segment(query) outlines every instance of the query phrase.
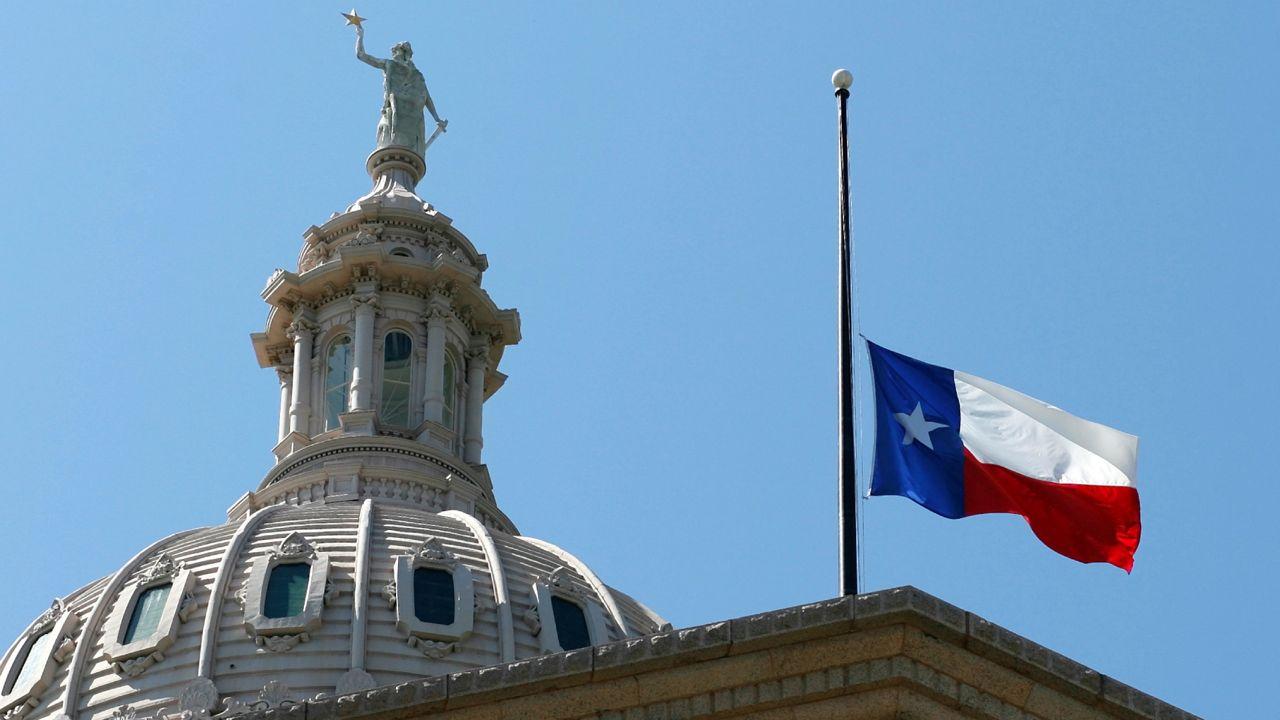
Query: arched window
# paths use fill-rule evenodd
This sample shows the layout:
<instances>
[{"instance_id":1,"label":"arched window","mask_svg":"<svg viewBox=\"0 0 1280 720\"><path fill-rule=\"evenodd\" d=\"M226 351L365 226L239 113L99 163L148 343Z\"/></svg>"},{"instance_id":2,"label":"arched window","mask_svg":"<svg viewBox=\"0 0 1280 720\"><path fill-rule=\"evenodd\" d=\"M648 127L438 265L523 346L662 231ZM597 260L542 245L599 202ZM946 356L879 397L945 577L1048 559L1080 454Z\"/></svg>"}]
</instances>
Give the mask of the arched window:
<instances>
[{"instance_id":1,"label":"arched window","mask_svg":"<svg viewBox=\"0 0 1280 720\"><path fill-rule=\"evenodd\" d=\"M592 646L591 640L585 613L581 605L554 594L551 599L558 640L561 650L570 650Z\"/></svg>"},{"instance_id":2,"label":"arched window","mask_svg":"<svg viewBox=\"0 0 1280 720\"><path fill-rule=\"evenodd\" d=\"M390 255L400 257L413 257L412 252L406 248L398 247L390 251Z\"/></svg>"},{"instance_id":3,"label":"arched window","mask_svg":"<svg viewBox=\"0 0 1280 720\"><path fill-rule=\"evenodd\" d=\"M336 429L340 424L339 415L346 412L347 407L351 374L351 338L344 335L333 341L328 350L326 364L324 404L325 404L325 430Z\"/></svg>"},{"instance_id":4,"label":"arched window","mask_svg":"<svg viewBox=\"0 0 1280 720\"><path fill-rule=\"evenodd\" d=\"M3 687L3 694L8 695L16 688L26 687L34 681L36 674L40 672L50 646L54 639L52 628L48 628L33 640L26 642L21 655L17 660L19 669L17 673L11 674L9 682Z\"/></svg>"},{"instance_id":5,"label":"arched window","mask_svg":"<svg viewBox=\"0 0 1280 720\"><path fill-rule=\"evenodd\" d=\"M292 562L277 565L271 569L263 602L263 615L269 619L287 618L302 614L308 592L311 568L310 562Z\"/></svg>"},{"instance_id":6,"label":"arched window","mask_svg":"<svg viewBox=\"0 0 1280 720\"><path fill-rule=\"evenodd\" d=\"M458 383L457 378L457 363L451 352L446 352L443 369L443 400L442 423L450 429L456 429Z\"/></svg>"},{"instance_id":7,"label":"arched window","mask_svg":"<svg viewBox=\"0 0 1280 720\"><path fill-rule=\"evenodd\" d=\"M384 342L384 360L382 378L381 407L381 420L389 426L407 427L409 423L412 341L409 335L400 331L394 331L386 335Z\"/></svg>"},{"instance_id":8,"label":"arched window","mask_svg":"<svg viewBox=\"0 0 1280 720\"><path fill-rule=\"evenodd\" d=\"M148 638L156 632L160 625L165 606L172 588L172 583L167 583L146 589L138 596L134 603L122 644L128 644L144 638Z\"/></svg>"},{"instance_id":9,"label":"arched window","mask_svg":"<svg viewBox=\"0 0 1280 720\"><path fill-rule=\"evenodd\" d=\"M413 574L414 591L413 596L415 617L421 622L445 625L451 625L455 619L455 595L453 574L445 569L426 567L415 567Z\"/></svg>"}]
</instances>

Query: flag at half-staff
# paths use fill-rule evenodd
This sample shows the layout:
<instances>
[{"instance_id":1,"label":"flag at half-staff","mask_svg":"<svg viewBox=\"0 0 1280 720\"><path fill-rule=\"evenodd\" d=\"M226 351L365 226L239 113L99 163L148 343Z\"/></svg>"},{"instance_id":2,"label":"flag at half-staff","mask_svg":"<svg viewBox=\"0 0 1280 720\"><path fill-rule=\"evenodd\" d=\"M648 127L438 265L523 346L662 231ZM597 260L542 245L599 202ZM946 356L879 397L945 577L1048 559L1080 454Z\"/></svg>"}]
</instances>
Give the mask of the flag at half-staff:
<instances>
[{"instance_id":1,"label":"flag at half-staff","mask_svg":"<svg viewBox=\"0 0 1280 720\"><path fill-rule=\"evenodd\" d=\"M1070 415L1060 409L987 380L913 359L868 342L875 387L876 417L876 446L871 495L902 495L947 519L989 513L1022 514L1038 538L1052 550L1081 562L1107 562L1130 572L1140 537L1140 509L1136 481L1138 437Z\"/></svg>"}]
</instances>

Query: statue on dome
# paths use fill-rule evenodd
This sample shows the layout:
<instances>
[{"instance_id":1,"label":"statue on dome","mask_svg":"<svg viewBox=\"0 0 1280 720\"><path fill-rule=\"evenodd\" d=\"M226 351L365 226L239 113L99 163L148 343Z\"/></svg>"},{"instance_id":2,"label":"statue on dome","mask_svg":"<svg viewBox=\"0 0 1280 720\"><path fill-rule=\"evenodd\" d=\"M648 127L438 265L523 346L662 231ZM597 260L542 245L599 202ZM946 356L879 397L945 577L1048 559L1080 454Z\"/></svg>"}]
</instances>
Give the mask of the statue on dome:
<instances>
[{"instance_id":1,"label":"statue on dome","mask_svg":"<svg viewBox=\"0 0 1280 720\"><path fill-rule=\"evenodd\" d=\"M356 58L384 72L384 99L377 131L377 148L404 147L414 150L419 156L425 156L426 149L447 127L448 121L440 118L427 88L423 74L417 69L412 60L412 48L409 42L400 42L392 47L390 59L380 59L367 54L364 49L363 20L353 10L350 14L342 13L348 24L356 27ZM425 133L424 108L436 122L436 129L429 139Z\"/></svg>"}]
</instances>

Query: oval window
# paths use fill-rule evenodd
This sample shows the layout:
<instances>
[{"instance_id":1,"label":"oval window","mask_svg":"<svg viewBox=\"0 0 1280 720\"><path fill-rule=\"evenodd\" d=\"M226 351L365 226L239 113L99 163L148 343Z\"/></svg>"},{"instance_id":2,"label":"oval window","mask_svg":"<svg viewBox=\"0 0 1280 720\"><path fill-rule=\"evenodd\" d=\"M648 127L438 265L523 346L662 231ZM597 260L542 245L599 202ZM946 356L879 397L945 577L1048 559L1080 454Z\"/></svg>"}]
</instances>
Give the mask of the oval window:
<instances>
[{"instance_id":1,"label":"oval window","mask_svg":"<svg viewBox=\"0 0 1280 720\"><path fill-rule=\"evenodd\" d=\"M271 569L263 602L263 615L270 619L290 617L302 614L307 596L311 568L309 563L287 563L278 565Z\"/></svg>"}]
</instances>

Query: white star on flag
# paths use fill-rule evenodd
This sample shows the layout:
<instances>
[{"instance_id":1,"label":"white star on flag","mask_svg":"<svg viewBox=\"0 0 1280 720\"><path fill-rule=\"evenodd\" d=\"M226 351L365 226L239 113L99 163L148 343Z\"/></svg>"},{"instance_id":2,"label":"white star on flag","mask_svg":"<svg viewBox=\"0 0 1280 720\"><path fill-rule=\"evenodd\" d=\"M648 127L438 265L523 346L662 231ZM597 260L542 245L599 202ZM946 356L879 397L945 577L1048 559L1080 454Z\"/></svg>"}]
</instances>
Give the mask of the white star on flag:
<instances>
[{"instance_id":1,"label":"white star on flag","mask_svg":"<svg viewBox=\"0 0 1280 720\"><path fill-rule=\"evenodd\" d=\"M930 450L934 450L931 440L930 434L933 430L950 426L943 423L932 422L925 419L920 402L918 402L912 414L894 413L896 419L904 429L904 434L902 445L906 446L917 440Z\"/></svg>"}]
</instances>

